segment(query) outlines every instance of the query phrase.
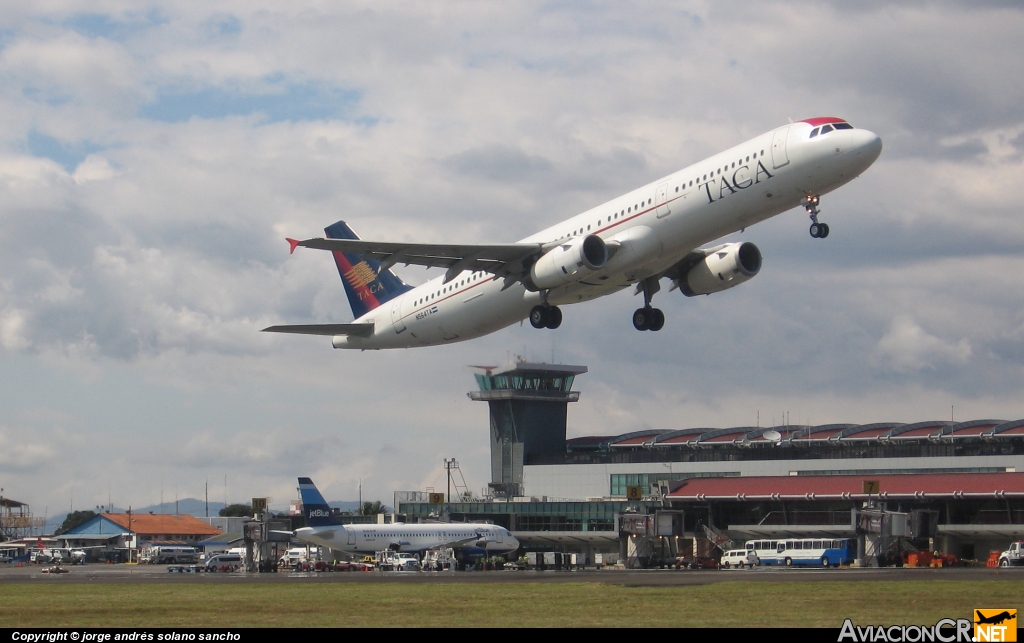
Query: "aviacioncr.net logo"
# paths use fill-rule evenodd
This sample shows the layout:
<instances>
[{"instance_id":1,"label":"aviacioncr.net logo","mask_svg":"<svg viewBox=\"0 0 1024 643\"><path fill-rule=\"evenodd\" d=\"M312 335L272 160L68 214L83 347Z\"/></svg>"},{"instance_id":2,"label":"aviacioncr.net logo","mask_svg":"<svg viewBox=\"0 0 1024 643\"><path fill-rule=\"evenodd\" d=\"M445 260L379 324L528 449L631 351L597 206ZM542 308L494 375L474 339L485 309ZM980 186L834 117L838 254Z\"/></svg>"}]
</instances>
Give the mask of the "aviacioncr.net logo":
<instances>
[{"instance_id":1,"label":"aviacioncr.net logo","mask_svg":"<svg viewBox=\"0 0 1024 643\"><path fill-rule=\"evenodd\" d=\"M940 619L936 624L930 626L912 625L896 625L886 626L878 625L856 626L848 618L844 622L837 642L850 641L856 643L877 643L881 642L898 643L920 643L924 642L955 643L972 643L976 640L972 636L972 622L967 619L947 619Z\"/></svg>"}]
</instances>

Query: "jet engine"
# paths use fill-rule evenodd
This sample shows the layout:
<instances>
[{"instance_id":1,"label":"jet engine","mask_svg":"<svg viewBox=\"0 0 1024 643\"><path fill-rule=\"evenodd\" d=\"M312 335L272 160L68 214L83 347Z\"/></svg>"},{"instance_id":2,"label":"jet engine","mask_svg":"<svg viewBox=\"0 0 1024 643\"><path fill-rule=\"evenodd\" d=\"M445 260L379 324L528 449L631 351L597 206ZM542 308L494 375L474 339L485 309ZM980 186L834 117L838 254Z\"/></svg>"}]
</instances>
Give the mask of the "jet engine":
<instances>
[{"instance_id":1,"label":"jet engine","mask_svg":"<svg viewBox=\"0 0 1024 643\"><path fill-rule=\"evenodd\" d=\"M534 263L524 283L529 290L536 291L548 289L579 281L595 270L600 270L608 261L608 250L604 241L595 234L581 237L576 237L551 249Z\"/></svg>"},{"instance_id":2,"label":"jet engine","mask_svg":"<svg viewBox=\"0 0 1024 643\"><path fill-rule=\"evenodd\" d=\"M682 277L674 281L685 296L705 295L726 290L749 280L759 272L762 264L762 256L756 245L750 242L727 244L710 253L701 261L687 271Z\"/></svg>"}]
</instances>

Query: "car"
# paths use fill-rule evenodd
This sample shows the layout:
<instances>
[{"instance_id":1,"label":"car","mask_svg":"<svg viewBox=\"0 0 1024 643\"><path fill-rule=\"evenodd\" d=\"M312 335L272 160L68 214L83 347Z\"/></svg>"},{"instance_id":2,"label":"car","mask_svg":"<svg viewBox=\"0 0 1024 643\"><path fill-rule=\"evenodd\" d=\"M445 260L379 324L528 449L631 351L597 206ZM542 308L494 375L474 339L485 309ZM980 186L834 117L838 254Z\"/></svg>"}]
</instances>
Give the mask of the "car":
<instances>
[{"instance_id":1,"label":"car","mask_svg":"<svg viewBox=\"0 0 1024 643\"><path fill-rule=\"evenodd\" d=\"M761 563L756 554L745 549L726 550L721 559L720 564L721 569L727 569L731 567L739 568L756 566Z\"/></svg>"},{"instance_id":2,"label":"car","mask_svg":"<svg viewBox=\"0 0 1024 643\"><path fill-rule=\"evenodd\" d=\"M205 571L209 572L224 571L234 571L243 565L242 557L237 553L226 553L219 554L209 558L205 563Z\"/></svg>"}]
</instances>

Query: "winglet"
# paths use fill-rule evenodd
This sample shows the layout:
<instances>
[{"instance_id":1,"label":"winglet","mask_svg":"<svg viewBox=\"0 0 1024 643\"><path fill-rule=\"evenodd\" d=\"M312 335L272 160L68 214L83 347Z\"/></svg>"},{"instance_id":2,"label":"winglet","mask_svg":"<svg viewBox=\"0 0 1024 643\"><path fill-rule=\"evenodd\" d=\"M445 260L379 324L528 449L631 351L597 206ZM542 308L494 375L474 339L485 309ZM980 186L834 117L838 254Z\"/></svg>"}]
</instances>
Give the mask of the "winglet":
<instances>
[{"instance_id":1,"label":"winglet","mask_svg":"<svg viewBox=\"0 0 1024 643\"><path fill-rule=\"evenodd\" d=\"M286 238L286 240L290 246L290 254L293 254L295 249L300 243L300 241L295 239L290 238Z\"/></svg>"}]
</instances>

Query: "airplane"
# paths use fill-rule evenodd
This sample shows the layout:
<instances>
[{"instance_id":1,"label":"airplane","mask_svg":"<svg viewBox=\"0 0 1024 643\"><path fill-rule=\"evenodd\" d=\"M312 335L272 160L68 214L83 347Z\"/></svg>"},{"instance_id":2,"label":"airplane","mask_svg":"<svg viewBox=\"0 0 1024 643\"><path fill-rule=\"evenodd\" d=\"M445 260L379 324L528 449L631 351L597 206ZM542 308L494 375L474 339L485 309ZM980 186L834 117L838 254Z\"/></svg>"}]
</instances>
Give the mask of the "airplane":
<instances>
[{"instance_id":1,"label":"airplane","mask_svg":"<svg viewBox=\"0 0 1024 643\"><path fill-rule=\"evenodd\" d=\"M664 313L651 305L665 278L686 297L716 293L748 281L759 273L763 261L759 248L748 241L701 246L801 205L810 216L810 236L821 240L829 236L829 224L819 221L820 197L853 180L874 163L883 149L880 136L835 117L816 117L784 125L512 244L433 244L360 240L343 220L325 228L326 238L287 239L292 254L298 246L332 252L356 320L346 324L276 325L263 331L331 336L334 348L359 349L405 348L445 344L477 338L528 318L534 328L558 328L563 318L559 306L588 301L632 287L644 297L644 305L631 318L637 331L659 331L665 323ZM390 268L399 264L446 268L445 274L415 288L405 283Z\"/></svg>"},{"instance_id":2,"label":"airplane","mask_svg":"<svg viewBox=\"0 0 1024 643\"><path fill-rule=\"evenodd\" d=\"M298 477L298 484L307 526L296 530L293 535L303 542L347 553L373 553L386 550L417 553L432 549L447 547L453 548L463 561L483 556L509 554L519 549L520 542L504 527L488 523L360 524L345 525L336 517L311 479L307 477Z\"/></svg>"}]
</instances>

